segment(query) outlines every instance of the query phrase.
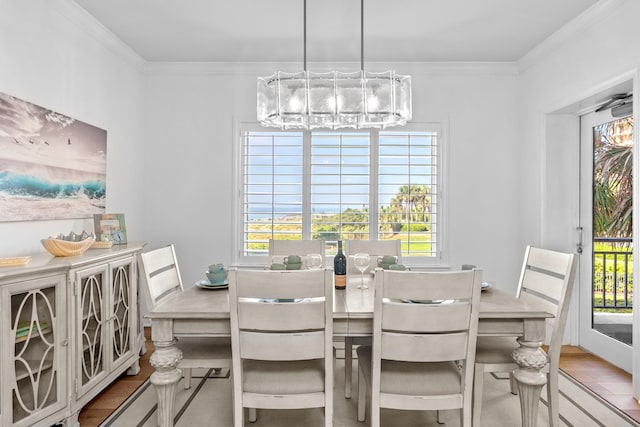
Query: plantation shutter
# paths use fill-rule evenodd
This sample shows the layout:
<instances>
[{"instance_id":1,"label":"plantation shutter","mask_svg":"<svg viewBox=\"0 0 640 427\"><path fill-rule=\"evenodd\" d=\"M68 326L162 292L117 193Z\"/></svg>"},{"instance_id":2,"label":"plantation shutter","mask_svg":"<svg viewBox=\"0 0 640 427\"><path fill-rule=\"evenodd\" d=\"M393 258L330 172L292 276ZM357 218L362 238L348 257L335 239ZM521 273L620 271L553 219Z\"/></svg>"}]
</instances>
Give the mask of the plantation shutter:
<instances>
[{"instance_id":1,"label":"plantation shutter","mask_svg":"<svg viewBox=\"0 0 640 427\"><path fill-rule=\"evenodd\" d=\"M437 255L438 245L437 237L438 201L438 156L436 132L392 132L384 131L379 134L378 173L378 209L379 239L389 238L400 233L403 237L402 256L418 256L433 257Z\"/></svg>"},{"instance_id":2,"label":"plantation shutter","mask_svg":"<svg viewBox=\"0 0 640 427\"><path fill-rule=\"evenodd\" d=\"M267 254L269 239L302 239L303 191L303 134L299 132L248 132L244 134L243 179L243 193L244 197L243 208L243 246L245 255Z\"/></svg>"},{"instance_id":3,"label":"plantation shutter","mask_svg":"<svg viewBox=\"0 0 640 427\"><path fill-rule=\"evenodd\" d=\"M369 133L312 132L311 139L311 237L324 239L333 248L337 240L356 239L369 239L370 159L370 140Z\"/></svg>"}]
</instances>

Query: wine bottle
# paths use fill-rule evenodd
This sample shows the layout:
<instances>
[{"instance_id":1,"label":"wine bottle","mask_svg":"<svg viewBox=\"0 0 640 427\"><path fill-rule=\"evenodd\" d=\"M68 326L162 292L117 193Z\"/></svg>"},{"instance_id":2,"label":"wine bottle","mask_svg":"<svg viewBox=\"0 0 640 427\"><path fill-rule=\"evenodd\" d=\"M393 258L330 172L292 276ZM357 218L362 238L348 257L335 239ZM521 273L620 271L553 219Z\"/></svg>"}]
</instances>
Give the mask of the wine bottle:
<instances>
[{"instance_id":1,"label":"wine bottle","mask_svg":"<svg viewBox=\"0 0 640 427\"><path fill-rule=\"evenodd\" d=\"M346 289L346 258L342 250L342 241L338 239L338 251L334 258L334 284L336 289Z\"/></svg>"}]
</instances>

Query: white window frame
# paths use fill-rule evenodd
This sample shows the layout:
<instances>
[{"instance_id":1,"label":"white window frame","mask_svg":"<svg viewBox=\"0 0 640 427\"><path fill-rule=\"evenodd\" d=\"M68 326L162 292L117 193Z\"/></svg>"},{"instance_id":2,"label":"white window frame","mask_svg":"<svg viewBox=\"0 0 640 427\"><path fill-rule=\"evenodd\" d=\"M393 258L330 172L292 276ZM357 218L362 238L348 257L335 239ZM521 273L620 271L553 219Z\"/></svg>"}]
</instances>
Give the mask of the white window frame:
<instances>
[{"instance_id":1,"label":"white window frame","mask_svg":"<svg viewBox=\"0 0 640 427\"><path fill-rule=\"evenodd\" d=\"M437 256L432 257L404 257L403 263L415 269L439 269L448 268L448 237L446 216L448 211L447 190L447 176L446 123L413 122L398 130L410 132L419 132L432 131L437 132L438 163L436 201L439 210L436 225ZM243 138L245 132L268 132L270 128L265 128L255 122L236 122L235 128L233 146L234 167L233 178L233 192L235 199L233 205L232 244L233 254L232 265L247 267L254 266L264 266L268 262L264 256L244 256L244 228L243 211L244 201ZM308 212L311 204L310 195L310 181L311 155L310 150L304 150L303 187L303 212ZM369 212L377 212L378 197L377 182L370 182ZM376 219L370 220L369 239L377 239L378 227L378 215L374 215ZM303 239L310 239L310 216L303 215ZM372 132L371 141L375 141L371 155L378 156L378 132ZM372 172L377 179L378 161L371 165ZM310 134L305 131L303 136L304 144L309 144ZM344 133L352 131L348 129L341 129L336 131ZM353 130L353 132L363 132L363 130ZM395 131L393 127L388 131ZM279 131L273 128L274 133Z\"/></svg>"}]
</instances>

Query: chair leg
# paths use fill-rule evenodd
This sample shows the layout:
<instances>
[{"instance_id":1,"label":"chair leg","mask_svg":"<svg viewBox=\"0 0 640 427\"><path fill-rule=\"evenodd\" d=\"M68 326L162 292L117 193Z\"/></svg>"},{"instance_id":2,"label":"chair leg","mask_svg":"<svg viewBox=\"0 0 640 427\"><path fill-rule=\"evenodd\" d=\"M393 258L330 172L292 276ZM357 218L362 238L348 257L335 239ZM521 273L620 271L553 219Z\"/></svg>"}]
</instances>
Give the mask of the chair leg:
<instances>
[{"instance_id":1,"label":"chair leg","mask_svg":"<svg viewBox=\"0 0 640 427\"><path fill-rule=\"evenodd\" d=\"M472 425L475 427L480 427L481 410L483 391L484 364L480 364L476 363L474 373L473 393L472 404Z\"/></svg>"},{"instance_id":2,"label":"chair leg","mask_svg":"<svg viewBox=\"0 0 640 427\"><path fill-rule=\"evenodd\" d=\"M257 421L257 409L255 408L248 408L249 414L249 422L253 423Z\"/></svg>"},{"instance_id":3,"label":"chair leg","mask_svg":"<svg viewBox=\"0 0 640 427\"><path fill-rule=\"evenodd\" d=\"M558 379L558 375L557 371L555 372L549 372L547 375L547 396L548 402L549 424L550 427L559 427L559 402Z\"/></svg>"},{"instance_id":4,"label":"chair leg","mask_svg":"<svg viewBox=\"0 0 640 427\"><path fill-rule=\"evenodd\" d=\"M190 389L192 376L192 372L191 368L183 368L182 371L183 371L184 381L184 388L185 390Z\"/></svg>"},{"instance_id":5,"label":"chair leg","mask_svg":"<svg viewBox=\"0 0 640 427\"><path fill-rule=\"evenodd\" d=\"M370 427L380 427L380 405L379 398L377 398L377 399L372 396L370 404Z\"/></svg>"},{"instance_id":6,"label":"chair leg","mask_svg":"<svg viewBox=\"0 0 640 427\"><path fill-rule=\"evenodd\" d=\"M244 427L244 409L242 399L242 391L238 381L237 382L234 374L232 369L230 376L231 375L232 382L232 394L233 416L233 423L234 427Z\"/></svg>"},{"instance_id":7,"label":"chair leg","mask_svg":"<svg viewBox=\"0 0 640 427\"><path fill-rule=\"evenodd\" d=\"M358 372L358 392L357 413L358 411L357 419L361 422L365 421L366 417L366 397L368 385L366 384L366 380L359 365Z\"/></svg>"},{"instance_id":8,"label":"chair leg","mask_svg":"<svg viewBox=\"0 0 640 427\"><path fill-rule=\"evenodd\" d=\"M518 395L518 390L517 383L513 375L513 372L510 372L510 390L513 395Z\"/></svg>"},{"instance_id":9,"label":"chair leg","mask_svg":"<svg viewBox=\"0 0 640 427\"><path fill-rule=\"evenodd\" d=\"M345 398L351 398L352 394L352 358L353 342L353 338L349 337L345 337L344 343L345 365L345 391L344 389Z\"/></svg>"}]
</instances>

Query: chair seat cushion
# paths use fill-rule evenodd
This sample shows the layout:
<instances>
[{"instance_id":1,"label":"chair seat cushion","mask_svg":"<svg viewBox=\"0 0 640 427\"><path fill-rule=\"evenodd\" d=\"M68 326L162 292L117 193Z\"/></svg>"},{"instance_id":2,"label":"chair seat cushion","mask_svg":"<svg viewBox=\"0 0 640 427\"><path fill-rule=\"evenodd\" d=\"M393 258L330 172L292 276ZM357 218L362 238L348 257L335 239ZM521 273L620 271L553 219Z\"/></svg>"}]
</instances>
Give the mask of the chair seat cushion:
<instances>
[{"instance_id":1,"label":"chair seat cushion","mask_svg":"<svg viewBox=\"0 0 640 427\"><path fill-rule=\"evenodd\" d=\"M490 364L505 363L515 363L511 355L512 352L519 347L515 337L478 337L476 348L476 363Z\"/></svg>"},{"instance_id":2,"label":"chair seat cushion","mask_svg":"<svg viewBox=\"0 0 640 427\"><path fill-rule=\"evenodd\" d=\"M268 394L292 394L324 392L324 359L314 359L301 361L269 361L243 360L243 388L245 392Z\"/></svg>"},{"instance_id":3,"label":"chair seat cushion","mask_svg":"<svg viewBox=\"0 0 640 427\"><path fill-rule=\"evenodd\" d=\"M380 392L385 393L407 395L423 395L423 396L462 393L461 375L460 371L454 362L405 362L382 360ZM367 375L371 375L371 346L360 346L357 350L358 359L361 367Z\"/></svg>"}]
</instances>

